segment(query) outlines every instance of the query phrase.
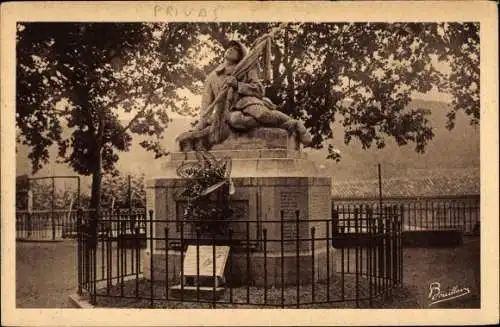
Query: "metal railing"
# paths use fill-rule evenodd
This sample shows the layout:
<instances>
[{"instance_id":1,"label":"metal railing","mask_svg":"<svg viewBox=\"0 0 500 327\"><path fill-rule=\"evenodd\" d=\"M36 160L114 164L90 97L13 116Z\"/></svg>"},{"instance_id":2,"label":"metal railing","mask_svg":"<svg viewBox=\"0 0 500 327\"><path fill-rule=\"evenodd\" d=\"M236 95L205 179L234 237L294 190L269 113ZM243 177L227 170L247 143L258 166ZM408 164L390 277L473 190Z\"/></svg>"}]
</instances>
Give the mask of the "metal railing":
<instances>
[{"instance_id":1,"label":"metal railing","mask_svg":"<svg viewBox=\"0 0 500 327\"><path fill-rule=\"evenodd\" d=\"M457 229L462 231L467 235L475 235L479 234L480 215L480 195L469 195L467 196L416 197L391 197L383 199L383 205L391 206L396 205L401 208L403 223L403 231L415 231ZM377 209L380 200L376 198L334 198L332 201L334 210L340 212L345 212L356 207L365 206L372 206Z\"/></svg>"},{"instance_id":2,"label":"metal railing","mask_svg":"<svg viewBox=\"0 0 500 327\"><path fill-rule=\"evenodd\" d=\"M68 238L77 238L77 214L78 210L71 210L56 209L52 210L16 210L16 239L31 240L58 240ZM115 235L119 225L124 225L127 230L131 230L136 221L144 220L146 215L146 208L115 209L113 213L109 211L103 210L101 220L105 221L107 217L113 217L113 222L110 222L110 227ZM88 209L82 211L85 215L90 216L93 211ZM115 222L119 219L120 223Z\"/></svg>"},{"instance_id":3,"label":"metal railing","mask_svg":"<svg viewBox=\"0 0 500 327\"><path fill-rule=\"evenodd\" d=\"M95 221L82 217L79 224L78 243L78 291L89 295L92 303L97 305L113 297L115 305L121 299L133 299L150 307L176 307L188 303L203 307L278 307L285 308L330 307L340 304L350 304L356 307L373 305L373 301L382 296L390 296L394 287L402 284L403 275L402 232L401 216L398 207L379 209L363 207L356 214L346 213L336 222L330 217L323 219L305 219L299 211L289 212L282 211L277 219L263 221L251 220L219 220L220 224L228 224L224 233L208 233L194 227L193 220L182 221L178 230L179 220L155 217L151 211L145 222L144 230L137 226L131 233L124 227L118 229L114 236L109 224L119 224L124 218L108 217ZM218 253L224 246L227 250L227 262L223 267Z\"/></svg>"}]
</instances>

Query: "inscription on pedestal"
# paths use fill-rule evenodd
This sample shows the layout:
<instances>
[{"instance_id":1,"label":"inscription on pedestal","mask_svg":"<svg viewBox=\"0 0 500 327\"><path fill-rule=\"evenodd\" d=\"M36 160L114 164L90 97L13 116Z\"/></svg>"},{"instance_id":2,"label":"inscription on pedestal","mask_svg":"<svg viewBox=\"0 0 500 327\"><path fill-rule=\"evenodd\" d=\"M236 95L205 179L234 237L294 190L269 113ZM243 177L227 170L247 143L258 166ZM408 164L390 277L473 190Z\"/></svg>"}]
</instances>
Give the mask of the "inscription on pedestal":
<instances>
[{"instance_id":1,"label":"inscription on pedestal","mask_svg":"<svg viewBox=\"0 0 500 327\"><path fill-rule=\"evenodd\" d=\"M297 231L296 224L295 222L285 222L283 228L283 236L285 240L295 240L297 235Z\"/></svg>"},{"instance_id":2,"label":"inscription on pedestal","mask_svg":"<svg viewBox=\"0 0 500 327\"><path fill-rule=\"evenodd\" d=\"M294 244L293 240L296 240L297 236L297 226L296 219L297 221L296 212L298 209L300 213L299 203L299 199L302 194L299 190L290 189L288 190L280 192L280 210L283 210L284 214L283 236L286 246L290 246ZM300 230L300 224L299 226L299 232Z\"/></svg>"},{"instance_id":3,"label":"inscription on pedestal","mask_svg":"<svg viewBox=\"0 0 500 327\"><path fill-rule=\"evenodd\" d=\"M298 191L294 190L289 190L285 191L281 191L280 193L280 197L281 209L287 211L292 211L296 209L298 209L298 204L299 196L302 194Z\"/></svg>"},{"instance_id":4,"label":"inscription on pedestal","mask_svg":"<svg viewBox=\"0 0 500 327\"><path fill-rule=\"evenodd\" d=\"M311 189L310 195L309 216L313 219L328 219L330 214L329 209L329 189L321 188L316 187L316 188Z\"/></svg>"}]
</instances>

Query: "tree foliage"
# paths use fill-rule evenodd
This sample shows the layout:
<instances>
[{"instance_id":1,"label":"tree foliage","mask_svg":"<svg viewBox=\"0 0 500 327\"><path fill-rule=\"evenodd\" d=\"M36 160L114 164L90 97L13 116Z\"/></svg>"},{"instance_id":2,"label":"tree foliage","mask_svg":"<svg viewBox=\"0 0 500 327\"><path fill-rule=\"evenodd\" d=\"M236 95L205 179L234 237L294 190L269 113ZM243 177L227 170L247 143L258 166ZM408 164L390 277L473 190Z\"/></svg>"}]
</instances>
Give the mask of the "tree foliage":
<instances>
[{"instance_id":1,"label":"tree foliage","mask_svg":"<svg viewBox=\"0 0 500 327\"><path fill-rule=\"evenodd\" d=\"M457 110L461 110L471 117L471 124L479 123L479 32L477 24L467 23L335 23L327 24L305 23L293 23L277 34L273 51L274 80L267 88L267 96L280 105L283 111L295 117L303 119L313 135L313 148L322 148L333 135L334 123L342 124L345 130L344 141L347 145L354 139L359 140L365 150L374 144L379 148L384 148L387 138L392 138L400 145L414 143L416 152L423 152L434 134L427 116L429 112L427 108L407 109L415 93L426 93L434 88L452 94L453 100L448 117L448 128L453 128ZM235 30L244 42L250 44L257 37L277 24L254 24L233 23L229 24L215 24L203 30L223 45ZM339 156L329 144L330 157L335 159ZM443 72L442 65L449 65L449 72Z\"/></svg>"},{"instance_id":2,"label":"tree foliage","mask_svg":"<svg viewBox=\"0 0 500 327\"><path fill-rule=\"evenodd\" d=\"M450 92L453 97L452 104L452 108L447 115L448 119L447 126L449 129L453 129L457 111L464 111L471 119L470 121L473 126L479 124L480 118L480 50L479 23L460 24L458 23L448 23L443 26L444 31L442 38L443 44L440 59L449 61L450 65L451 71L441 87L442 90Z\"/></svg>"},{"instance_id":3,"label":"tree foliage","mask_svg":"<svg viewBox=\"0 0 500 327\"><path fill-rule=\"evenodd\" d=\"M35 172L48 162L50 145L58 145L60 159L73 167L80 174L95 175L101 165L105 171L111 172L119 157L117 152L129 150L134 133L149 136L140 145L160 156L167 154L161 147L162 135L170 120L169 112L195 116L198 109L179 96L178 90L182 88L199 95L206 74L220 63L224 47L232 37L237 37L248 46L259 36L279 24L275 23L44 23L18 24L17 51L17 123L19 140L31 147L30 157ZM399 145L414 144L416 152L423 152L434 134L427 116L429 112L426 108L408 109L414 93L425 93L436 88L453 96L447 127L453 128L457 112L462 111L470 117L472 124L479 124L479 24L470 23L291 23L277 33L273 47L273 80L266 85L266 95L286 113L303 120L313 135L313 148L321 148L327 144L331 159L339 159L330 141L337 123L345 127L344 142L360 141L363 148L384 147L388 139L394 139ZM68 127L72 130L69 136L63 131ZM130 119L124 123L122 116L127 114ZM102 149L102 165L99 155Z\"/></svg>"},{"instance_id":4,"label":"tree foliage","mask_svg":"<svg viewBox=\"0 0 500 327\"><path fill-rule=\"evenodd\" d=\"M102 185L102 201L103 207L111 208L114 199L114 204L113 208L146 208L146 199L145 178L144 174L125 175L117 172L112 174L107 174L103 176ZM130 179L130 185L129 182L129 177Z\"/></svg>"},{"instance_id":5,"label":"tree foliage","mask_svg":"<svg viewBox=\"0 0 500 327\"><path fill-rule=\"evenodd\" d=\"M194 40L188 26L179 33L179 25L163 30L163 38L155 37L158 26L142 24L73 23L63 24L31 23L19 26L17 45L18 64L17 69L17 123L22 141L33 148L31 156L35 172L48 160L48 146L57 143L60 157L79 173L87 175L96 170L94 158L99 147L103 147L103 170L110 171L118 158L116 151L128 151L133 133L160 138L169 120L168 112L179 110L180 99L175 90L187 84L196 77L190 72L187 52ZM157 142L144 142L142 146L161 154ZM64 120L73 131L70 137L62 133ZM132 119L125 124L119 117L120 112L128 113ZM160 45L164 51L159 56Z\"/></svg>"},{"instance_id":6,"label":"tree foliage","mask_svg":"<svg viewBox=\"0 0 500 327\"><path fill-rule=\"evenodd\" d=\"M29 192L31 192L32 200L32 210L49 210L53 209L58 210L69 210L70 206L75 209L79 202L81 204L87 200L85 196L79 195L76 185L72 185L62 184L57 180L54 181L54 188L52 188L52 179L28 180L28 175L23 175L16 178L16 210L28 210L28 202Z\"/></svg>"},{"instance_id":7,"label":"tree foliage","mask_svg":"<svg viewBox=\"0 0 500 327\"><path fill-rule=\"evenodd\" d=\"M161 29L155 24L91 23L30 23L18 25L17 52L17 113L18 139L31 148L30 156L34 173L49 161L49 147L54 144L58 145L60 159L71 166L78 174L93 175L92 199L95 204L100 180L101 165L104 171L112 171L119 157L116 151L127 151L131 144L133 134L141 134L151 137L140 144L147 149L155 151L157 156L166 154L160 145L162 134L169 122L169 112L178 110L183 101L176 92L179 87L187 85L196 76L188 66L193 64L187 53L195 41L195 33L190 33L193 26L185 25L168 26ZM121 117L128 114L130 119L124 122ZM67 128L72 132L68 135L62 132Z\"/></svg>"}]
</instances>

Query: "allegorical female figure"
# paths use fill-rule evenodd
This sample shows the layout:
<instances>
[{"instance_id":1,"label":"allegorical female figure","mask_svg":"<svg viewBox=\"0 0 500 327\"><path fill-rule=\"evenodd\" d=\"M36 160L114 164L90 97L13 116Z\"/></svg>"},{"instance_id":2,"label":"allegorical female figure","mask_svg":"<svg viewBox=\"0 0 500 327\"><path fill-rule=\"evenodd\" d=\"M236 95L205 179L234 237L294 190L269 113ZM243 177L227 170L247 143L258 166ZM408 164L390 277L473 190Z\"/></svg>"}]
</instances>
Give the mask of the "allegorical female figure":
<instances>
[{"instance_id":1,"label":"allegorical female figure","mask_svg":"<svg viewBox=\"0 0 500 327\"><path fill-rule=\"evenodd\" d=\"M251 67L237 78L233 74L238 64L246 55L246 48L239 41L231 41L224 54L224 62L207 76L204 86L204 90L202 95L200 119L194 130L183 133L177 137L182 149L209 149L212 145L221 143L233 132L246 132L259 127L280 128L297 134L300 141L305 145L311 144L311 136L301 121L292 118L276 109L276 105L264 96L264 87L260 81L256 64ZM225 98L219 100L215 105L211 105L226 87L227 91Z\"/></svg>"}]
</instances>

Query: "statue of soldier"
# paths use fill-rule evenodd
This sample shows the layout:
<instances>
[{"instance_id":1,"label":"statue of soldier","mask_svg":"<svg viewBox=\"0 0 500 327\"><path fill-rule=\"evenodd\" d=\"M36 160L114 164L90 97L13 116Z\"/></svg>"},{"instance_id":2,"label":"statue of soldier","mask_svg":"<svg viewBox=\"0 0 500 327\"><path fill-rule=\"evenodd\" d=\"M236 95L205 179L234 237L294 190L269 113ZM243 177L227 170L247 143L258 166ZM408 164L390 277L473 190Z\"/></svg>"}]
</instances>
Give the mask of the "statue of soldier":
<instances>
[{"instance_id":1,"label":"statue of soldier","mask_svg":"<svg viewBox=\"0 0 500 327\"><path fill-rule=\"evenodd\" d=\"M292 118L278 110L276 106L268 99L264 97L264 87L259 79L257 67L250 68L242 77L238 79L232 75L236 66L245 56L247 50L239 41L232 40L225 52L224 62L207 76L204 87L202 98L200 119L194 130L183 133L177 139L181 145L181 148L186 147L186 142L195 144L186 148L209 149L212 145L223 142L232 132L246 132L258 127L267 127L284 129L291 133L296 133L301 143L307 145L311 143L311 136L301 121ZM225 87L229 87L226 99L215 104L215 106L210 106ZM220 128L218 137L214 137L214 128ZM222 117L217 117L217 112L223 112ZM222 119L221 124L216 124L216 119Z\"/></svg>"}]
</instances>

